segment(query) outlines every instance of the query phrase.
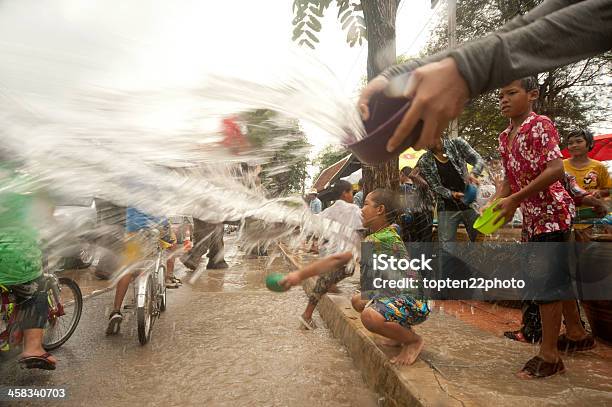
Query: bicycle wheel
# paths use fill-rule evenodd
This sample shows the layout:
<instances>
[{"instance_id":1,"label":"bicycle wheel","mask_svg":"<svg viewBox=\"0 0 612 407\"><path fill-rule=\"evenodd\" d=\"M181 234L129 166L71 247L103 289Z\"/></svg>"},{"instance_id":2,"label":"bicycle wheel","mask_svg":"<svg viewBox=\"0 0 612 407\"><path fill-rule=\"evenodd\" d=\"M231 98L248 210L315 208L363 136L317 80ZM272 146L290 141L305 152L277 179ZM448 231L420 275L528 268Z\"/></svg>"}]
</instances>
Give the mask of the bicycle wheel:
<instances>
[{"instance_id":1,"label":"bicycle wheel","mask_svg":"<svg viewBox=\"0 0 612 407\"><path fill-rule=\"evenodd\" d=\"M160 266L158 272L158 279L159 283L158 286L159 291L158 296L158 307L160 312L164 312L167 307L166 287L165 280L166 269L164 266Z\"/></svg>"},{"instance_id":2,"label":"bicycle wheel","mask_svg":"<svg viewBox=\"0 0 612 407\"><path fill-rule=\"evenodd\" d=\"M48 289L49 305L49 316L44 329L43 344L43 348L48 351L56 349L65 343L72 335L75 331L79 322L82 313L83 301L81 290L76 282L69 278L62 277L58 279L57 291L52 287Z\"/></svg>"},{"instance_id":3,"label":"bicycle wheel","mask_svg":"<svg viewBox=\"0 0 612 407\"><path fill-rule=\"evenodd\" d=\"M144 304L137 307L137 317L138 335L140 344L144 345L148 342L150 338L153 319L153 286L151 277L148 275L144 289L145 295Z\"/></svg>"}]
</instances>

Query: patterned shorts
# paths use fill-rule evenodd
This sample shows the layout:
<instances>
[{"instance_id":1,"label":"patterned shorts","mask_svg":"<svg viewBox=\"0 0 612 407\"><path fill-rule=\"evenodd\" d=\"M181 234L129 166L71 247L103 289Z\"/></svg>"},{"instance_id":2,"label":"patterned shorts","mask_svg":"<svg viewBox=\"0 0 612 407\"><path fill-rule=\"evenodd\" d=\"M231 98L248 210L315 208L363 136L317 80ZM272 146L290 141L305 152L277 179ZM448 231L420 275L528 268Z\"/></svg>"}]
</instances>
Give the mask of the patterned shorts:
<instances>
[{"instance_id":1,"label":"patterned shorts","mask_svg":"<svg viewBox=\"0 0 612 407\"><path fill-rule=\"evenodd\" d=\"M374 297L366 307L373 309L383 316L387 322L394 322L406 328L422 323L426 320L430 312L426 302L419 301L408 295L401 295L394 297Z\"/></svg>"}]
</instances>

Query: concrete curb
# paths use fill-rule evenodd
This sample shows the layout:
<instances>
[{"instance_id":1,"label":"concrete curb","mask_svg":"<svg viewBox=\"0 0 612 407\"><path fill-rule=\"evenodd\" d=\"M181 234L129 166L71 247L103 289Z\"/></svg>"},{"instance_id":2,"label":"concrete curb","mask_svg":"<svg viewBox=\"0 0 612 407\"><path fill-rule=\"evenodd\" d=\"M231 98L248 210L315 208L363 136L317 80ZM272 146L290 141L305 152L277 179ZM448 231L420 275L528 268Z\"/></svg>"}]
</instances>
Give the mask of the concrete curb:
<instances>
[{"instance_id":1,"label":"concrete curb","mask_svg":"<svg viewBox=\"0 0 612 407\"><path fill-rule=\"evenodd\" d=\"M374 336L365 329L360 320L360 314L353 310L350 301L344 296L329 294L323 296L317 307L319 313L334 336L339 339L347 349L357 367L361 370L362 376L367 384L383 397L382 404L386 406L398 407L411 406L465 406L465 403L449 395L444 389L448 384L433 368L421 359L409 367L398 368L390 363L388 355L393 355L398 351L385 352L379 348L373 340ZM281 251L294 267L299 268L300 264L283 246L279 245ZM314 279L309 279L303 282L303 287L307 294L314 288Z\"/></svg>"}]
</instances>

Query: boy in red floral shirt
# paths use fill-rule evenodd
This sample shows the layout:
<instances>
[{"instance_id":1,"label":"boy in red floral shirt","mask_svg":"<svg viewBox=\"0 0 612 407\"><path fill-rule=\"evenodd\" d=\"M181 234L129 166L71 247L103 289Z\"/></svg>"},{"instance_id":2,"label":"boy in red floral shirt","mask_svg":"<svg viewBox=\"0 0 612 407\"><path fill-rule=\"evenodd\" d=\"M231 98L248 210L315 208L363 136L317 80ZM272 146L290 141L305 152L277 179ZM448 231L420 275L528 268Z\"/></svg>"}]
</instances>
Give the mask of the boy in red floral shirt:
<instances>
[{"instance_id":1,"label":"boy in red floral shirt","mask_svg":"<svg viewBox=\"0 0 612 407\"><path fill-rule=\"evenodd\" d=\"M565 177L557 130L549 118L535 114L532 109L539 95L537 79L530 77L515 81L502 88L499 93L499 101L502 114L510 119L510 126L499 135L499 148L505 172L505 181L492 199L503 198L497 206L498 215L508 220L512 219L515 211L520 206L523 216L522 242L564 242L568 241L575 209L571 198L560 182ZM538 356L531 359L517 375L522 378L540 378L562 373L565 369L557 348L569 341L578 345L589 338L581 324L575 300L561 301L555 297L554 301L538 301L542 320L542 342ZM569 269L562 245L547 245L557 250L540 260L540 265L530 264L526 271L542 281L548 281L544 292L553 291L569 279ZM566 321L566 335L558 338L563 315ZM557 261L555 267L540 267L545 262ZM547 284L552 281L552 286Z\"/></svg>"}]
</instances>

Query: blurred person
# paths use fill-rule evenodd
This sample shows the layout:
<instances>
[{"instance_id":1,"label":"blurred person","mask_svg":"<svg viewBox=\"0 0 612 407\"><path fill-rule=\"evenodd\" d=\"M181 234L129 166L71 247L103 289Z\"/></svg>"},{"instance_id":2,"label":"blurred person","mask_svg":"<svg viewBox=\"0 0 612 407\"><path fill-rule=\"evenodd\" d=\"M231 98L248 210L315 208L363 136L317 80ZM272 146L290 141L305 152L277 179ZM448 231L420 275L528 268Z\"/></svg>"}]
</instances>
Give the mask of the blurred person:
<instances>
[{"instance_id":1,"label":"blurred person","mask_svg":"<svg viewBox=\"0 0 612 407\"><path fill-rule=\"evenodd\" d=\"M433 196L425 180L421 177L418 168L413 169L408 166L404 166L400 171L400 190L404 212L400 218L401 234L403 242L432 242L433 238Z\"/></svg>"},{"instance_id":2,"label":"blurred person","mask_svg":"<svg viewBox=\"0 0 612 407\"><path fill-rule=\"evenodd\" d=\"M360 178L357 185L358 185L358 191L354 194L353 201L354 204L361 208L363 207L363 178Z\"/></svg>"},{"instance_id":3,"label":"blurred person","mask_svg":"<svg viewBox=\"0 0 612 407\"><path fill-rule=\"evenodd\" d=\"M310 198L310 202L309 203L310 209L313 214L317 214L321 213L322 209L322 203L320 199L318 197L318 193L317 189L313 187L313 188L310 189L308 194Z\"/></svg>"},{"instance_id":4,"label":"blurred person","mask_svg":"<svg viewBox=\"0 0 612 407\"><path fill-rule=\"evenodd\" d=\"M43 257L39 242L39 231L45 222L52 219L52 207L41 193L32 193L32 180L17 172L9 162L8 157L0 147L0 284L13 293L19 306L23 336L23 345L19 360L20 365L29 369L35 368L49 370L56 370L57 359L43 348L42 344L45 326L47 322L49 310L48 305L47 280L43 273Z\"/></svg>"},{"instance_id":5,"label":"blurred person","mask_svg":"<svg viewBox=\"0 0 612 407\"><path fill-rule=\"evenodd\" d=\"M123 258L124 270L128 267L153 256L158 243L163 248L170 251L176 249L176 239L167 219L151 216L133 207L128 207L126 211L126 229ZM106 335L115 335L119 333L123 317L121 310L122 304L130 284L140 269L133 272L129 272L119 279L116 285L113 306L106 331ZM167 288L178 288L180 280L176 279L168 268L166 270ZM173 270L174 260L171 256L167 263ZM159 234L153 233L160 229ZM160 241L153 241L154 237Z\"/></svg>"},{"instance_id":6,"label":"blurred person","mask_svg":"<svg viewBox=\"0 0 612 407\"><path fill-rule=\"evenodd\" d=\"M438 220L438 238L441 243L455 241L459 224L463 223L471 241L475 241L478 233L472 226L478 215L472 204L465 204L462 200L467 183L478 185L476 177L480 176L484 167L484 162L480 155L464 140L460 138L438 140L437 144L420 157L417 166L420 170L420 174L427 183L436 197ZM467 163L473 165L472 173L468 172Z\"/></svg>"},{"instance_id":7,"label":"blurred person","mask_svg":"<svg viewBox=\"0 0 612 407\"><path fill-rule=\"evenodd\" d=\"M355 232L362 228L361 211L357 205L353 204L353 197L352 186L349 181L339 180L331 187L334 204L322 211L320 216L342 225ZM305 310L299 319L305 329L312 329L315 327L312 318L315 309L322 296L328 292L337 292L336 284L344 279L353 275L355 270L342 267L338 269L320 276L308 298L308 303ZM322 241L319 250L322 256L326 256L338 252L338 248L332 245L328 242Z\"/></svg>"}]
</instances>

